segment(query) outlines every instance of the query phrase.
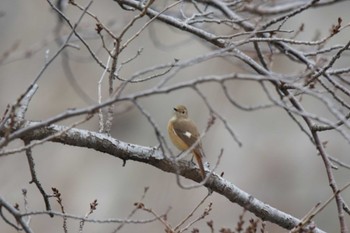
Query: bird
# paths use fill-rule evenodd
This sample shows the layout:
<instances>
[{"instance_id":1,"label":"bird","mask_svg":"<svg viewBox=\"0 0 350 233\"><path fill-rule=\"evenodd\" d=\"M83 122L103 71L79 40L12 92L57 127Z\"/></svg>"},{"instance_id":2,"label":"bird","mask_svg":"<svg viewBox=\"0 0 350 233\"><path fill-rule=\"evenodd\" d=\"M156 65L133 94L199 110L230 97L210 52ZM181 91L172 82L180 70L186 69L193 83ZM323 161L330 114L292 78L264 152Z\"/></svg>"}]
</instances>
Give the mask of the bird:
<instances>
[{"instance_id":1,"label":"bird","mask_svg":"<svg viewBox=\"0 0 350 233\"><path fill-rule=\"evenodd\" d=\"M191 151L196 160L200 170L200 173L203 179L207 176L206 175L203 163L203 159L205 156L203 150L202 144L200 140L200 135L197 128L195 124L188 116L188 112L187 108L183 105L178 105L173 108L174 114L170 119L168 123L168 128L167 126L169 136L173 144L182 152L187 150L192 147L193 147L192 151Z\"/></svg>"}]
</instances>

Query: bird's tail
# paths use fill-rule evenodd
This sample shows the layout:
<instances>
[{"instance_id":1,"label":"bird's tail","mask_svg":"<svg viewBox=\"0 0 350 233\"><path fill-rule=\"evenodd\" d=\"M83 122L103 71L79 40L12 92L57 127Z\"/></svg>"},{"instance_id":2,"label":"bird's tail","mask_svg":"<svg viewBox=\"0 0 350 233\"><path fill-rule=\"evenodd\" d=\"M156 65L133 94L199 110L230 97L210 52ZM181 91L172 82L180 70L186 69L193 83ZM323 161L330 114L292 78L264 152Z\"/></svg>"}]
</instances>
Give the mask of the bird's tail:
<instances>
[{"instance_id":1,"label":"bird's tail","mask_svg":"<svg viewBox=\"0 0 350 233\"><path fill-rule=\"evenodd\" d=\"M194 149L193 153L198 164L202 178L205 179L206 175L204 167L203 160L202 161L203 156L202 153L199 152L201 151L195 150Z\"/></svg>"}]
</instances>

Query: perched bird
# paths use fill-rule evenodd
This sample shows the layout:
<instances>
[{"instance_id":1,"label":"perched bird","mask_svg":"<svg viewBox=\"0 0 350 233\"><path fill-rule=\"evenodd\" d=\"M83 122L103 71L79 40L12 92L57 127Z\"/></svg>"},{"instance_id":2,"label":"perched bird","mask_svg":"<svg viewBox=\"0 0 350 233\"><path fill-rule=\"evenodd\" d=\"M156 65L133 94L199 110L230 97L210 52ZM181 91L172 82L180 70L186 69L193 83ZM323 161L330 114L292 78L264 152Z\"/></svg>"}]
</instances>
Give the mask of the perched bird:
<instances>
[{"instance_id":1,"label":"perched bird","mask_svg":"<svg viewBox=\"0 0 350 233\"><path fill-rule=\"evenodd\" d=\"M192 152L199 166L201 175L204 180L205 176L205 171L202 159L204 156L202 145L200 139L200 135L195 124L188 116L188 111L186 107L182 105L179 105L174 108L174 116L169 120L168 125L168 131L170 138L172 142L179 150L183 151L187 150L193 146Z\"/></svg>"}]
</instances>

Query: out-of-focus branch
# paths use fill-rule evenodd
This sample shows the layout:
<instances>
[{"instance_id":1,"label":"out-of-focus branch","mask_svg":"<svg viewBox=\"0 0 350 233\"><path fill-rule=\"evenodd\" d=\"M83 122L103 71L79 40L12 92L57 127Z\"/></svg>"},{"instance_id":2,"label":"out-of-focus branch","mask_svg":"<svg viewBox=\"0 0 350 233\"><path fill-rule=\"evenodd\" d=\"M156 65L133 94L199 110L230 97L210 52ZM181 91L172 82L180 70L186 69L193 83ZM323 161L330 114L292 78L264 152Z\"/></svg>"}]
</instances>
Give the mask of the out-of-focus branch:
<instances>
[{"instance_id":1,"label":"out-of-focus branch","mask_svg":"<svg viewBox=\"0 0 350 233\"><path fill-rule=\"evenodd\" d=\"M0 196L0 208L1 216L5 221L9 221L5 218L4 219L3 210L4 209L5 209L15 218L17 222L22 228L22 229L17 227L15 224L11 223L8 223L17 229L18 230L22 230L27 233L33 233L33 232L29 225L28 225L25 217L21 215L21 212L7 202Z\"/></svg>"}]
</instances>

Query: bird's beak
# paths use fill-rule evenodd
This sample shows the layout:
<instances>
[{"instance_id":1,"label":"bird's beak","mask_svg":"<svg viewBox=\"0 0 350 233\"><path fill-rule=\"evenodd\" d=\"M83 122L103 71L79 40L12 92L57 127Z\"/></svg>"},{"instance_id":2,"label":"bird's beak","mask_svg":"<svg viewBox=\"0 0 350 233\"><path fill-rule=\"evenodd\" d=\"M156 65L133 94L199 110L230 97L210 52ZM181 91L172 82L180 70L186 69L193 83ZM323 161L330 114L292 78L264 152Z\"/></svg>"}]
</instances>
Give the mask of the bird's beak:
<instances>
[{"instance_id":1,"label":"bird's beak","mask_svg":"<svg viewBox=\"0 0 350 233\"><path fill-rule=\"evenodd\" d=\"M173 108L173 109L176 113L178 111L177 108Z\"/></svg>"}]
</instances>

